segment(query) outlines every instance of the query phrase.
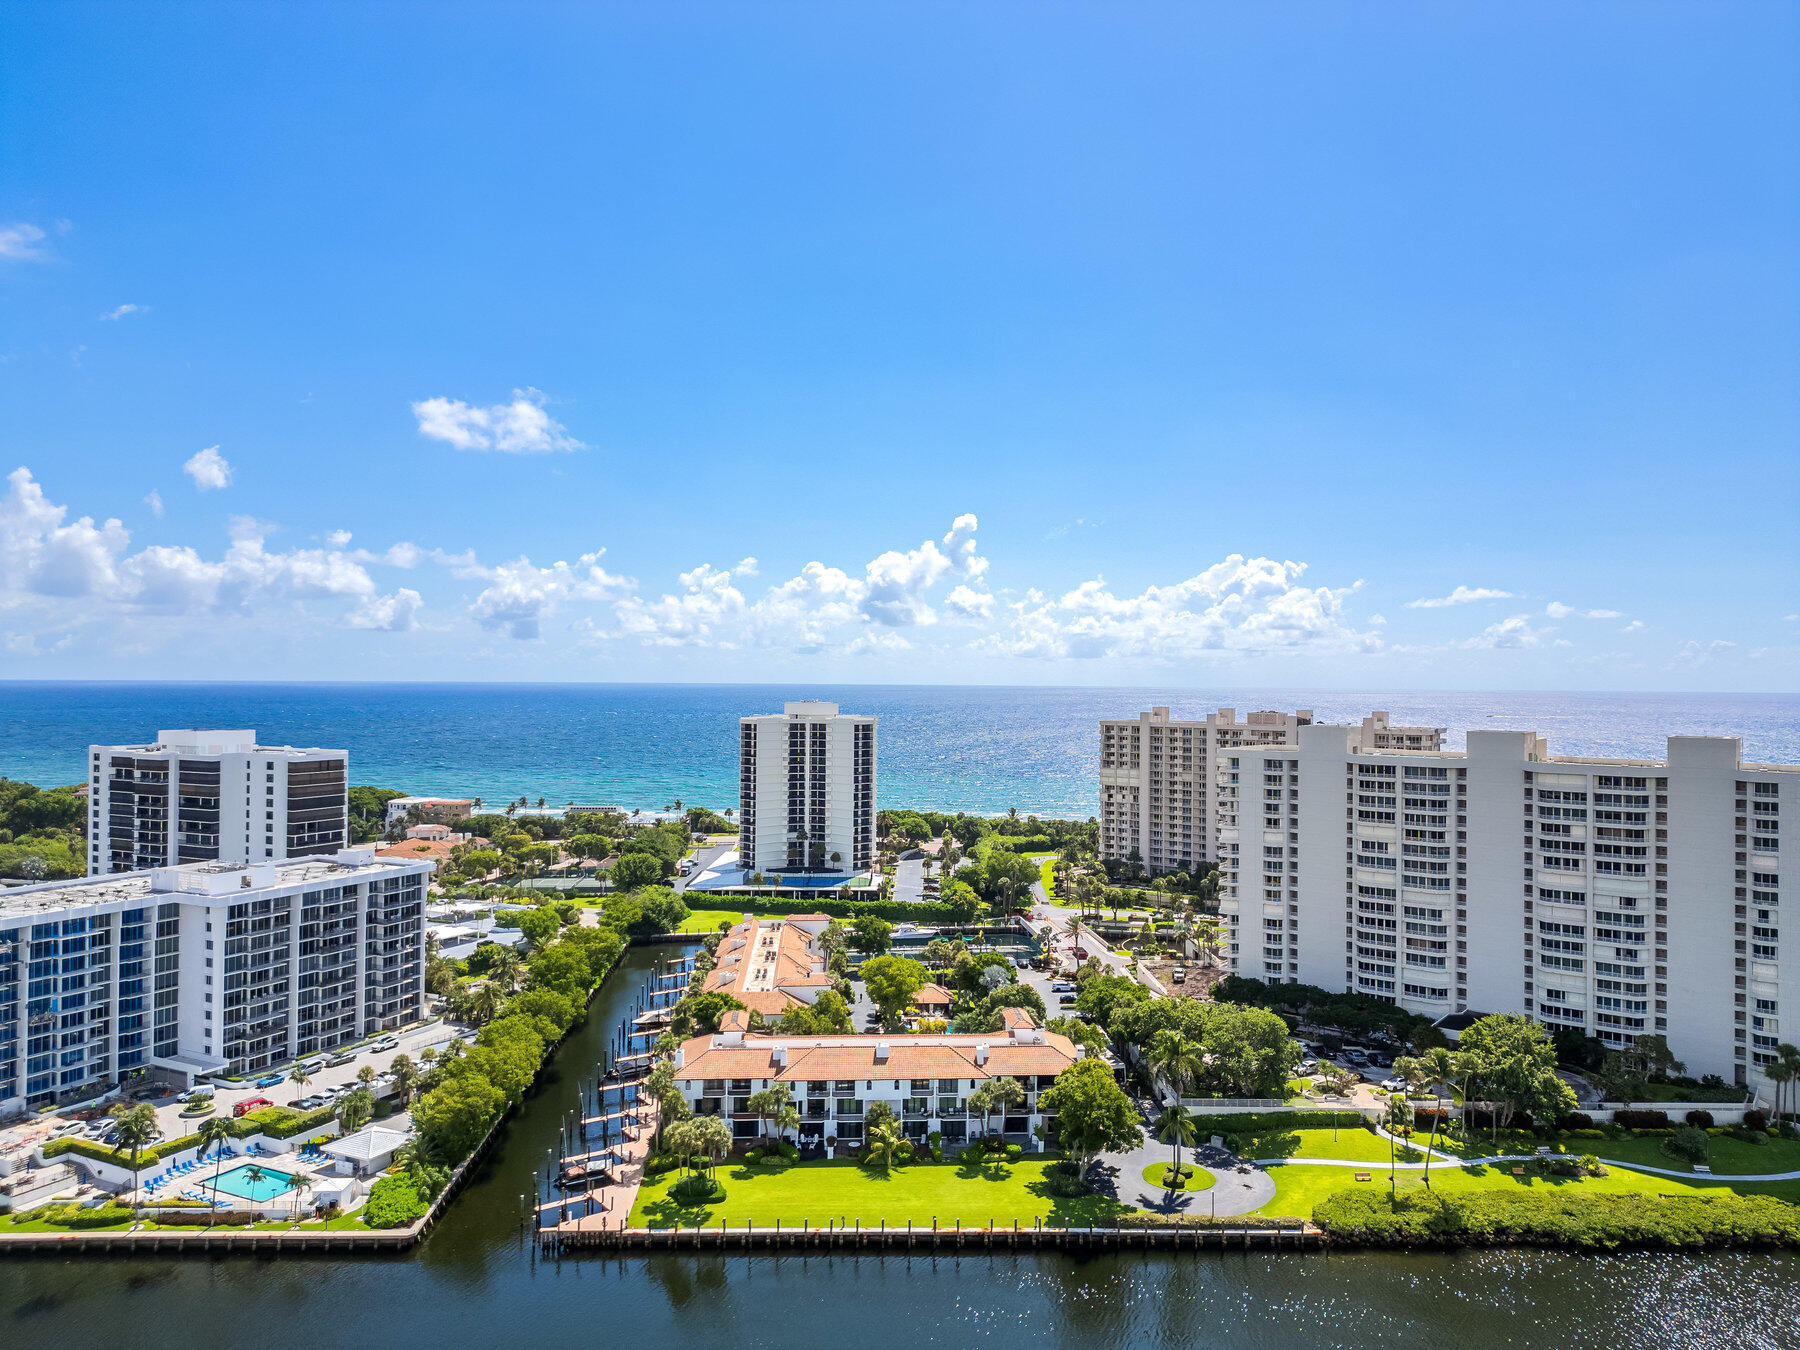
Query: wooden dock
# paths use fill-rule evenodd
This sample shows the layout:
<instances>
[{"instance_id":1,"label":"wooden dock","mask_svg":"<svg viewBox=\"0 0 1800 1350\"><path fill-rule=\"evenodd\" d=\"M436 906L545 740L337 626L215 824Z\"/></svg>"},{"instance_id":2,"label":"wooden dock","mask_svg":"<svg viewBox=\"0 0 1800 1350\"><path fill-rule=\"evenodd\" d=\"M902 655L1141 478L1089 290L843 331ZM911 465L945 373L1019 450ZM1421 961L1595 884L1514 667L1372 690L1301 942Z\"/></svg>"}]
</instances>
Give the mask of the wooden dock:
<instances>
[{"instance_id":1,"label":"wooden dock","mask_svg":"<svg viewBox=\"0 0 1800 1350\"><path fill-rule=\"evenodd\" d=\"M1039 1220L998 1227L955 1225L828 1225L824 1228L778 1224L657 1229L628 1228L605 1214L542 1229L539 1240L546 1256L590 1250L634 1251L673 1250L725 1252L738 1251L1009 1251L1052 1250L1081 1251L1247 1249L1314 1251L1323 1246L1324 1231L1310 1223L1295 1225L1204 1225L1060 1227L1046 1226Z\"/></svg>"}]
</instances>

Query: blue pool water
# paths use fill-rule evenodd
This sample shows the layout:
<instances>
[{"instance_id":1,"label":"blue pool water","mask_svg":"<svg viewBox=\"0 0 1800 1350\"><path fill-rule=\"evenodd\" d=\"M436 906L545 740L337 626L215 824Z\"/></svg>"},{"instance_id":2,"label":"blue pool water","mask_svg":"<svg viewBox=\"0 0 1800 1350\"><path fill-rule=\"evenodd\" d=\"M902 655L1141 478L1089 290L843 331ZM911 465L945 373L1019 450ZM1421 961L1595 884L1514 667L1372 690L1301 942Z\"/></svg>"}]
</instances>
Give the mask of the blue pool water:
<instances>
[{"instance_id":1,"label":"blue pool water","mask_svg":"<svg viewBox=\"0 0 1800 1350\"><path fill-rule=\"evenodd\" d=\"M264 1167L260 1169L260 1175L253 1174L252 1169L256 1164L244 1164L220 1173L216 1180L209 1181L205 1188L256 1202L270 1201L286 1193L290 1174Z\"/></svg>"}]
</instances>

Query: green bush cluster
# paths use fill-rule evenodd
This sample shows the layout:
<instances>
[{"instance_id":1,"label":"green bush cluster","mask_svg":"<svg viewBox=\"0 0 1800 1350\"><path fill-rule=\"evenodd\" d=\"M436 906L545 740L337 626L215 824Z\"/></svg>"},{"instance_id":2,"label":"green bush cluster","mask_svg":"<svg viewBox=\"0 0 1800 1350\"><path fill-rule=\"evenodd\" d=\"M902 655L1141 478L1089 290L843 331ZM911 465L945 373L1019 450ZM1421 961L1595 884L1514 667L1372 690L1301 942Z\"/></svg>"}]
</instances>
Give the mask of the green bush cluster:
<instances>
[{"instance_id":1,"label":"green bush cluster","mask_svg":"<svg viewBox=\"0 0 1800 1350\"><path fill-rule=\"evenodd\" d=\"M484 1026L468 1052L444 1058L433 1072L432 1083L414 1106L413 1118L433 1157L452 1167L468 1156L500 1116L532 1084L550 1050L585 1013L588 997L622 954L626 941L615 928L570 928L561 939L540 949L528 964L525 990L509 998L498 1014Z\"/></svg>"},{"instance_id":2,"label":"green bush cluster","mask_svg":"<svg viewBox=\"0 0 1800 1350\"><path fill-rule=\"evenodd\" d=\"M1202 1141L1213 1135L1257 1134L1300 1129L1350 1128L1366 1128L1367 1122L1361 1113L1351 1110L1300 1111L1296 1110L1241 1114L1195 1114L1192 1119L1198 1136Z\"/></svg>"},{"instance_id":3,"label":"green bush cluster","mask_svg":"<svg viewBox=\"0 0 1800 1350\"><path fill-rule=\"evenodd\" d=\"M1300 1226L1306 1221L1297 1216L1246 1215L1227 1217L1216 1217L1204 1214L1167 1215L1154 1212L1137 1212L1120 1215L1115 1221L1120 1228L1188 1228L1210 1229L1215 1228L1244 1229L1292 1229Z\"/></svg>"},{"instance_id":4,"label":"green bush cluster","mask_svg":"<svg viewBox=\"0 0 1800 1350\"><path fill-rule=\"evenodd\" d=\"M380 1178L371 1189L365 1208L365 1221L370 1227L383 1228L401 1227L423 1217L429 1208L427 1200L420 1194L413 1177L406 1173L397 1173Z\"/></svg>"},{"instance_id":5,"label":"green bush cluster","mask_svg":"<svg viewBox=\"0 0 1800 1350\"><path fill-rule=\"evenodd\" d=\"M671 1199L684 1206L715 1204L723 1201L727 1195L724 1186L713 1177L703 1174L694 1174L684 1178L673 1185L668 1192Z\"/></svg>"},{"instance_id":6,"label":"green bush cluster","mask_svg":"<svg viewBox=\"0 0 1800 1350\"><path fill-rule=\"evenodd\" d=\"M13 1223L40 1221L74 1229L86 1229L110 1227L133 1219L134 1211L129 1207L106 1205L91 1208L69 1203L44 1205L11 1217Z\"/></svg>"},{"instance_id":7,"label":"green bush cluster","mask_svg":"<svg viewBox=\"0 0 1800 1350\"><path fill-rule=\"evenodd\" d=\"M1313 1218L1336 1240L1375 1245L1494 1245L1532 1243L1587 1249L1642 1247L1677 1249L1724 1245L1800 1246L1800 1209L1773 1197L1732 1195L1657 1197L1634 1194L1569 1195L1526 1191L1481 1191L1444 1195L1407 1192L1392 1202L1385 1193L1349 1190L1335 1193L1316 1206Z\"/></svg>"}]
</instances>

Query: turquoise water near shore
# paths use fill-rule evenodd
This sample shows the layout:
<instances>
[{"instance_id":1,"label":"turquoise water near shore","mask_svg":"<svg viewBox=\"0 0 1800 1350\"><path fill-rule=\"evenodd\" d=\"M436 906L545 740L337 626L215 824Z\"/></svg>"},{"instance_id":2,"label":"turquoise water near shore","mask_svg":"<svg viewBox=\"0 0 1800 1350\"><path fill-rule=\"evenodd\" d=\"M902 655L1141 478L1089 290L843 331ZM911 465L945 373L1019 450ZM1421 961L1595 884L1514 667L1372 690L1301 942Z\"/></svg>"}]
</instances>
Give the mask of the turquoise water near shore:
<instances>
[{"instance_id":1,"label":"turquoise water near shore","mask_svg":"<svg viewBox=\"0 0 1800 1350\"><path fill-rule=\"evenodd\" d=\"M1274 688L1109 689L1020 687L535 684L179 684L0 682L0 774L42 784L80 781L88 744L143 742L165 727L255 728L266 742L341 747L350 753L351 780L432 794L613 804L652 812L675 800L721 807L736 803L738 718L799 698L822 698L879 718L878 799L884 804L991 813L1006 811L1084 817L1097 810L1097 720L1167 704L1177 716L1197 716L1213 709L1311 708L1321 721L1354 721L1380 707L1404 722L1447 727L1454 747L1470 728L1530 728L1547 734L1553 754L1660 756L1670 732L1741 736L1747 757L1767 762L1800 763L1800 695L1295 690Z\"/></svg>"}]
</instances>

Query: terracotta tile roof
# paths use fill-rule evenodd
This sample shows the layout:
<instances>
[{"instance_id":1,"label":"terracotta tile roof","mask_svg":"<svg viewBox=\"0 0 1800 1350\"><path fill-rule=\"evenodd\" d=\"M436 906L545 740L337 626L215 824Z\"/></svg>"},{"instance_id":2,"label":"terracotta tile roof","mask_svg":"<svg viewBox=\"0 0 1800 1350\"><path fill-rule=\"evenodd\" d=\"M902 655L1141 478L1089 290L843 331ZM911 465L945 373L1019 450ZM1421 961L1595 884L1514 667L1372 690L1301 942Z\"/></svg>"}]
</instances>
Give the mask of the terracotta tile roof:
<instances>
[{"instance_id":1,"label":"terracotta tile roof","mask_svg":"<svg viewBox=\"0 0 1800 1350\"><path fill-rule=\"evenodd\" d=\"M751 1033L742 1037L708 1036L694 1037L681 1046L681 1064L675 1075L679 1081L727 1078L770 1078L781 1081L882 1080L946 1078L977 1080L1003 1076L1056 1075L1080 1058L1082 1052L1065 1037L1023 1026L1014 1032L979 1035L939 1036L901 1035L786 1037L773 1033ZM776 1049L785 1051L785 1065L776 1066ZM1034 1035L1030 1043L1015 1039L1020 1032ZM981 1045L988 1047L984 1063L978 1063ZM886 1058L877 1058L881 1045L887 1045Z\"/></svg>"},{"instance_id":2,"label":"terracotta tile roof","mask_svg":"<svg viewBox=\"0 0 1800 1350\"><path fill-rule=\"evenodd\" d=\"M719 945L715 966L702 981L705 991L724 991L750 1007L772 1016L804 1002L786 990L829 987L832 981L825 969L825 958L812 931L791 921L749 919L733 927Z\"/></svg>"},{"instance_id":3,"label":"terracotta tile roof","mask_svg":"<svg viewBox=\"0 0 1800 1350\"><path fill-rule=\"evenodd\" d=\"M928 982L922 986L912 1000L915 1005L923 1007L949 1006L953 1001L953 995L941 986Z\"/></svg>"}]
</instances>

